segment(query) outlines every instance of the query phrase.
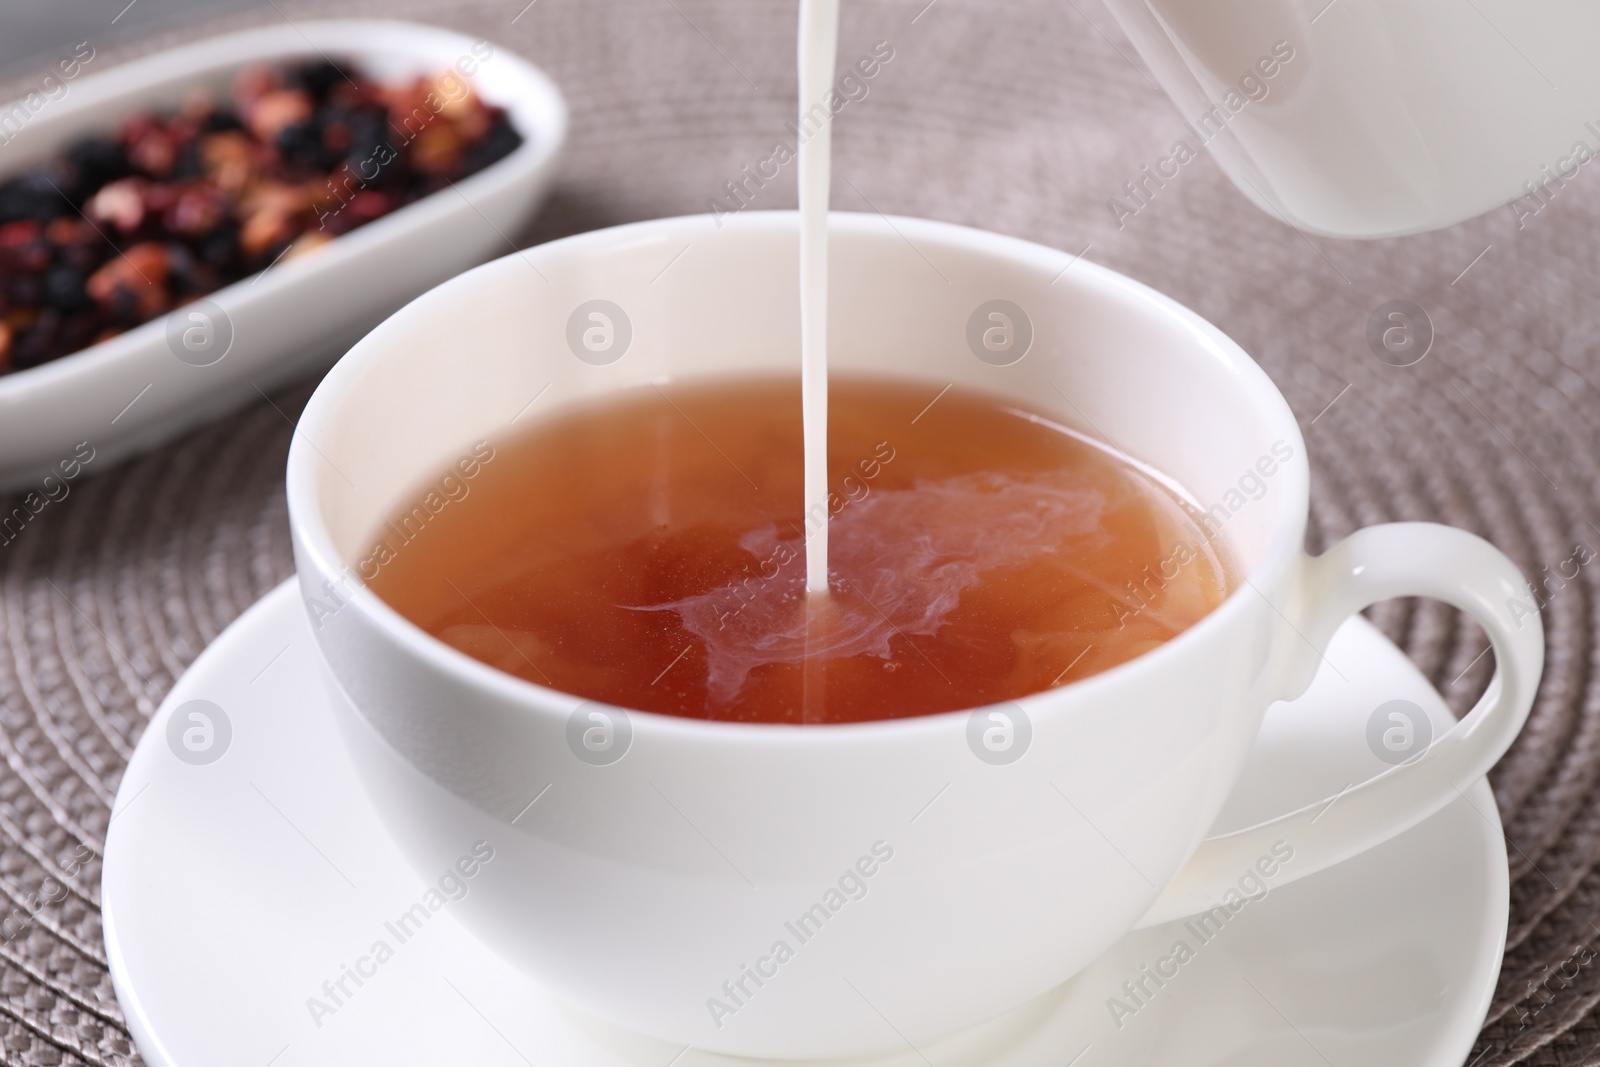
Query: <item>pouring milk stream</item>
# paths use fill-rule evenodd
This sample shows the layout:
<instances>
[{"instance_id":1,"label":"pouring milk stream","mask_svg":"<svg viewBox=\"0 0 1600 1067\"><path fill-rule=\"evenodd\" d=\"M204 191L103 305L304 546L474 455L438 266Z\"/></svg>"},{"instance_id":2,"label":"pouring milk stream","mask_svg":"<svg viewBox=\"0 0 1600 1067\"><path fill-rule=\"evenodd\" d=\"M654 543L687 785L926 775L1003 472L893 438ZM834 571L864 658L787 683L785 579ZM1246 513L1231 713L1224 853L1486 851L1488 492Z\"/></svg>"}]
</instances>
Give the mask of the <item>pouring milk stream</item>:
<instances>
[{"instance_id":1,"label":"pouring milk stream","mask_svg":"<svg viewBox=\"0 0 1600 1067\"><path fill-rule=\"evenodd\" d=\"M831 171L831 123L824 122L811 137L799 140L799 202L801 217L800 272L803 425L805 445L804 505L808 531L813 515L820 519L806 542L806 588L811 600L827 594L828 584L827 387L828 249L827 233ZM839 18L839 0L801 0L799 38L799 127L805 129L807 111L823 100L833 85Z\"/></svg>"}]
</instances>

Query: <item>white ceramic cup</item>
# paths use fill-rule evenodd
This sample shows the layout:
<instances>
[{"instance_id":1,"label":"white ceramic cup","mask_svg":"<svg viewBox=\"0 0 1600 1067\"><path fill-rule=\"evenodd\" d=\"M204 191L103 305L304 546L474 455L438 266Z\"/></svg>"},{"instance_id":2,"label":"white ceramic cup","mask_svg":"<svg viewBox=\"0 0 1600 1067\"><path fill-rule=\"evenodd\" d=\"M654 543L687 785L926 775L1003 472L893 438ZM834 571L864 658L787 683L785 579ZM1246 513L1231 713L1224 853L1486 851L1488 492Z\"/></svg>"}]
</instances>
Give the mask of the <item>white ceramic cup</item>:
<instances>
[{"instance_id":1,"label":"white ceramic cup","mask_svg":"<svg viewBox=\"0 0 1600 1067\"><path fill-rule=\"evenodd\" d=\"M755 212L718 227L708 216L646 222L557 241L473 270L417 299L358 344L326 378L303 414L289 461L288 493L298 572L356 763L383 819L430 883L481 839L495 852L452 908L481 937L576 1007L642 1032L704 1049L774 1057L831 1057L913 1044L993 1017L1062 982L1134 926L1237 901L1242 878L1283 885L1388 839L1452 801L1507 748L1527 715L1542 665L1542 628L1507 609L1527 588L1515 568L1487 542L1453 528L1411 523L1366 529L1317 559L1303 553L1309 473L1296 420L1265 374L1229 338L1188 310L1131 280L1046 247L940 223L840 213L832 221L832 366L924 381L930 400L949 383L992 392L1101 437L1186 486L1246 576L1221 606L1177 639L1123 666L1004 707L853 725L794 727L690 720L594 705L499 672L426 635L360 585L375 572L385 519L405 505L425 538L428 508L459 507L428 487L475 446L588 398L704 376L797 370L797 216ZM1336 627L1368 603L1404 594L1437 597L1471 613L1489 633L1498 663L1492 688L1468 717L1418 757L1315 807L1222 839L1202 840L1233 785L1268 704L1305 690Z\"/></svg>"},{"instance_id":2,"label":"white ceramic cup","mask_svg":"<svg viewBox=\"0 0 1600 1067\"><path fill-rule=\"evenodd\" d=\"M1207 144L1238 187L1256 203L1301 229L1341 237L1382 237L1435 229L1505 206L1522 227L1600 152L1600 67L1593 58L1600 41L1600 5L1584 0L1207 0L1108 0L1108 5L1189 125L1173 129L1194 151ZM1178 173L1170 155L1150 161L1152 171Z\"/></svg>"}]
</instances>

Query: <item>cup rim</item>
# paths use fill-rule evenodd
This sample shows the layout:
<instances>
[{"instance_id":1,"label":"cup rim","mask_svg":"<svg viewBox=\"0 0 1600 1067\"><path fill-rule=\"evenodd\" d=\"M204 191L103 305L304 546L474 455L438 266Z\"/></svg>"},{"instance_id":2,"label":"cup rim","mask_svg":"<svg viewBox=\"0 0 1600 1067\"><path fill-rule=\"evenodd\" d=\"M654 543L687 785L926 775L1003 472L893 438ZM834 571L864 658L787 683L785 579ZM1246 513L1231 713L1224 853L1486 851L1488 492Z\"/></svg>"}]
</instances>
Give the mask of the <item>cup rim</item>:
<instances>
[{"instance_id":1,"label":"cup rim","mask_svg":"<svg viewBox=\"0 0 1600 1067\"><path fill-rule=\"evenodd\" d=\"M866 736L949 731L951 723L984 708L1017 705L1033 718L1081 709L1230 625L1249 609L1250 592L1263 597L1301 555L1309 511L1309 464L1299 424L1277 386L1240 345L1199 314L1166 295L1118 271L1024 239L951 223L905 216L830 211L829 230L895 241L915 237L964 252L990 254L1037 268L1080 290L1121 295L1184 328L1197 352L1223 365L1273 426L1273 437L1291 443L1295 455L1281 467L1281 509L1258 560L1226 598L1200 620L1158 647L1091 676L1004 702L905 717L843 723L797 724L698 719L594 701L499 670L456 649L414 624L369 589L342 559L323 520L318 496L320 454L312 443L320 426L330 424L364 368L383 362L392 340L405 336L407 320L431 313L431 304L473 288L501 271L526 270L529 263L550 271L566 256L584 257L638 243L644 237L695 235L716 219L709 213L653 219L584 232L503 256L462 273L412 300L357 342L324 377L300 416L288 456L286 486L289 519L297 560L308 559L321 576L351 575L356 587L341 592L348 607L365 615L388 639L439 672L529 714L569 715L571 701L594 703L626 712L636 732L685 736L699 742L856 743ZM792 231L800 224L798 210L746 211L725 228L734 233ZM297 565L301 582L310 577Z\"/></svg>"}]
</instances>

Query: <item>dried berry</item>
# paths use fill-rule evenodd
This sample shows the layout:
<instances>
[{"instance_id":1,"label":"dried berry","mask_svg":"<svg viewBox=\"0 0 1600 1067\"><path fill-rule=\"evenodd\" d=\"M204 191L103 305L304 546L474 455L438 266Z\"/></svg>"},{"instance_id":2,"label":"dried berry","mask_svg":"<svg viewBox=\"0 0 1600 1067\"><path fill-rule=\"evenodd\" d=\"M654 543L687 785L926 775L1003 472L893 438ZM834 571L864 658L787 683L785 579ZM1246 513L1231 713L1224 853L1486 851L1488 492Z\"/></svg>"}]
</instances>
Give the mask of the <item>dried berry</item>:
<instances>
[{"instance_id":1,"label":"dried berry","mask_svg":"<svg viewBox=\"0 0 1600 1067\"><path fill-rule=\"evenodd\" d=\"M98 236L92 227L80 216L58 218L48 223L44 229L45 239L58 250L58 256L61 250L79 248L93 242Z\"/></svg>"},{"instance_id":2,"label":"dried berry","mask_svg":"<svg viewBox=\"0 0 1600 1067\"><path fill-rule=\"evenodd\" d=\"M6 294L9 303L18 310L17 314L29 315L36 313L41 303L43 289L41 276L36 274L18 273L7 279ZM25 324L31 323L32 319L27 317ZM12 321L9 315L7 321Z\"/></svg>"},{"instance_id":3,"label":"dried berry","mask_svg":"<svg viewBox=\"0 0 1600 1067\"><path fill-rule=\"evenodd\" d=\"M388 214L397 206L392 195L377 191L364 190L355 194L347 206L347 210L358 225L362 222L370 221Z\"/></svg>"},{"instance_id":4,"label":"dried berry","mask_svg":"<svg viewBox=\"0 0 1600 1067\"><path fill-rule=\"evenodd\" d=\"M178 146L169 130L156 126L141 131L137 137L128 139L128 156L131 163L140 171L152 178L164 178L171 174L178 158Z\"/></svg>"},{"instance_id":5,"label":"dried berry","mask_svg":"<svg viewBox=\"0 0 1600 1067\"><path fill-rule=\"evenodd\" d=\"M89 301L85 286L86 279L82 272L68 265L60 265L51 268L43 277L41 300L43 306L65 312L76 312L88 305Z\"/></svg>"},{"instance_id":6,"label":"dried berry","mask_svg":"<svg viewBox=\"0 0 1600 1067\"><path fill-rule=\"evenodd\" d=\"M239 131L230 131L204 136L199 151L208 179L216 188L229 193L238 193L246 187L255 171L255 147L246 134Z\"/></svg>"},{"instance_id":7,"label":"dried berry","mask_svg":"<svg viewBox=\"0 0 1600 1067\"><path fill-rule=\"evenodd\" d=\"M12 359L17 369L35 366L52 358L50 353L57 346L62 322L60 313L52 309L44 309L37 314L28 330L15 340Z\"/></svg>"},{"instance_id":8,"label":"dried berry","mask_svg":"<svg viewBox=\"0 0 1600 1067\"><path fill-rule=\"evenodd\" d=\"M0 223L24 219L47 221L70 211L71 207L64 200L58 185L47 168L34 167L0 183Z\"/></svg>"},{"instance_id":9,"label":"dried berry","mask_svg":"<svg viewBox=\"0 0 1600 1067\"><path fill-rule=\"evenodd\" d=\"M312 119L288 124L279 133L276 139L276 147L286 164L310 170L326 170L329 162L323 140L322 131Z\"/></svg>"},{"instance_id":10,"label":"dried berry","mask_svg":"<svg viewBox=\"0 0 1600 1067\"><path fill-rule=\"evenodd\" d=\"M482 140L468 147L465 154L466 169L468 173L475 173L501 160L519 148L523 142L522 137L508 124L502 122L491 127Z\"/></svg>"},{"instance_id":11,"label":"dried berry","mask_svg":"<svg viewBox=\"0 0 1600 1067\"><path fill-rule=\"evenodd\" d=\"M122 236L131 235L139 229L143 222L146 210L145 199L145 180L138 177L130 177L110 183L96 193L86 205L85 213L89 220L97 225L114 227Z\"/></svg>"},{"instance_id":12,"label":"dried berry","mask_svg":"<svg viewBox=\"0 0 1600 1067\"><path fill-rule=\"evenodd\" d=\"M118 319L134 317L139 321L146 321L167 310L169 303L167 295L167 257L165 249L157 242L143 242L129 248L117 257L110 260L87 280L86 291L91 298Z\"/></svg>"},{"instance_id":13,"label":"dried berry","mask_svg":"<svg viewBox=\"0 0 1600 1067\"><path fill-rule=\"evenodd\" d=\"M224 105L219 105L212 110L201 123L201 133L223 132L243 129L243 125L236 111L231 107Z\"/></svg>"},{"instance_id":14,"label":"dried berry","mask_svg":"<svg viewBox=\"0 0 1600 1067\"><path fill-rule=\"evenodd\" d=\"M163 213L162 222L168 231L189 238L203 237L213 232L232 208L230 198L215 188L195 184L180 191L174 203Z\"/></svg>"},{"instance_id":15,"label":"dried berry","mask_svg":"<svg viewBox=\"0 0 1600 1067\"><path fill-rule=\"evenodd\" d=\"M203 178L205 171L205 164L200 151L200 141L198 136L190 136L188 139L181 141L176 162L173 168L171 176L174 180L191 181Z\"/></svg>"},{"instance_id":16,"label":"dried berry","mask_svg":"<svg viewBox=\"0 0 1600 1067\"><path fill-rule=\"evenodd\" d=\"M79 207L102 186L132 173L132 165L120 142L108 137L97 136L80 139L69 146L64 154L70 181L61 187L75 207Z\"/></svg>"},{"instance_id":17,"label":"dried berry","mask_svg":"<svg viewBox=\"0 0 1600 1067\"><path fill-rule=\"evenodd\" d=\"M179 303L183 298L212 291L216 286L216 271L209 265L199 260L193 251L183 243L167 242L165 247L169 289Z\"/></svg>"},{"instance_id":18,"label":"dried berry","mask_svg":"<svg viewBox=\"0 0 1600 1067\"><path fill-rule=\"evenodd\" d=\"M313 111L313 102L309 94L299 90L276 90L262 95L245 114L247 124L251 132L261 141L270 143L274 141L285 127L304 121L310 117Z\"/></svg>"},{"instance_id":19,"label":"dried berry","mask_svg":"<svg viewBox=\"0 0 1600 1067\"><path fill-rule=\"evenodd\" d=\"M37 165L0 180L0 373L30 367L102 341L274 263L311 253L339 236L502 159L523 142L502 109L483 104L453 72L387 87L366 78L351 66L320 61L302 65L250 67L239 71L227 101L194 89L171 115L127 115L114 136L96 135L74 141L53 164Z\"/></svg>"},{"instance_id":20,"label":"dried berry","mask_svg":"<svg viewBox=\"0 0 1600 1067\"><path fill-rule=\"evenodd\" d=\"M236 222L229 219L212 234L202 241L199 248L200 259L205 263L220 271L225 271L239 262L240 255L239 228Z\"/></svg>"},{"instance_id":21,"label":"dried berry","mask_svg":"<svg viewBox=\"0 0 1600 1067\"><path fill-rule=\"evenodd\" d=\"M45 239L43 227L36 220L17 220L0 226L0 265L7 273L22 274L36 274L47 267L51 259L50 248Z\"/></svg>"},{"instance_id":22,"label":"dried berry","mask_svg":"<svg viewBox=\"0 0 1600 1067\"><path fill-rule=\"evenodd\" d=\"M337 66L327 61L309 64L289 74L285 80L289 83L305 90L318 102L325 101L334 86L344 82L345 76Z\"/></svg>"}]
</instances>

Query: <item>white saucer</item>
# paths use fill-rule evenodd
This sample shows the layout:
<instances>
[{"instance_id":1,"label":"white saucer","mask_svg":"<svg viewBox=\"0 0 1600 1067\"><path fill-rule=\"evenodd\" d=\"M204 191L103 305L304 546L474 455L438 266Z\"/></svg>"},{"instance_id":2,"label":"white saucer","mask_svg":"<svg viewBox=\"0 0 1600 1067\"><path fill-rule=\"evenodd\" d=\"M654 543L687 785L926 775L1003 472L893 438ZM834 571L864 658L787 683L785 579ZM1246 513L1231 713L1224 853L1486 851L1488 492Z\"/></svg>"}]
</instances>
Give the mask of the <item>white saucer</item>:
<instances>
[{"instance_id":1,"label":"white saucer","mask_svg":"<svg viewBox=\"0 0 1600 1067\"><path fill-rule=\"evenodd\" d=\"M317 676L317 652L293 583L285 583L233 624L178 682L141 740L119 791L103 869L104 928L113 981L140 1052L152 1067L484 1064L551 1064L569 1067L701 1067L749 1062L682 1049L577 1018L454 922L448 908L398 946L384 923L417 902L425 886L395 849L354 780ZM1508 871L1492 792L1481 780L1441 814L1379 849L1250 904L1204 945L1180 923L1134 933L1058 990L972 1031L871 1062L876 1067L1100 1067L1104 1064L1455 1067L1465 1059L1485 1016L1501 961L1508 911ZM1367 719L1381 702L1404 697L1429 710L1437 736L1451 722L1440 698L1379 631L1357 618L1339 631L1328 656L1350 682L1325 669L1304 699L1273 707L1239 789L1216 828L1222 832L1333 794L1385 768L1366 746ZM173 708L198 698L222 707L232 732L214 763L180 761L167 737ZM1195 955L1117 1027L1107 1002L1142 973L1183 938ZM349 978L338 1009L313 1019L309 997L332 1003L322 988L382 939L396 947L358 988Z\"/></svg>"}]
</instances>

